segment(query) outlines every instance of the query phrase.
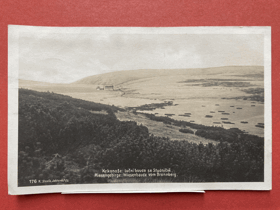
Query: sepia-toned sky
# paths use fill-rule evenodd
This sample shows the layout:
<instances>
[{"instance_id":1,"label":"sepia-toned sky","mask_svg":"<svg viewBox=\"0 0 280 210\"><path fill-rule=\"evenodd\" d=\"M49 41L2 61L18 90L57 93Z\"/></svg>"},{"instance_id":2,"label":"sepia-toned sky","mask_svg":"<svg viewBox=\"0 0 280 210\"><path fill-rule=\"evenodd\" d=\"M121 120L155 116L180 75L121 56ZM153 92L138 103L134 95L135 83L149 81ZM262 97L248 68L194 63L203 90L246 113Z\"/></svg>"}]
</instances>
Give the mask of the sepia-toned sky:
<instances>
[{"instance_id":1,"label":"sepia-toned sky","mask_svg":"<svg viewBox=\"0 0 280 210\"><path fill-rule=\"evenodd\" d=\"M162 34L158 35L154 34L127 35L121 34L100 35L94 34L33 34L21 34L19 41L19 78L29 80L57 83L67 83L75 81L88 76L121 70L154 69L169 69L202 68L222 66L243 65L263 65L264 61L263 50L264 48L263 35L204 35L198 35L182 34L176 35Z\"/></svg>"}]
</instances>

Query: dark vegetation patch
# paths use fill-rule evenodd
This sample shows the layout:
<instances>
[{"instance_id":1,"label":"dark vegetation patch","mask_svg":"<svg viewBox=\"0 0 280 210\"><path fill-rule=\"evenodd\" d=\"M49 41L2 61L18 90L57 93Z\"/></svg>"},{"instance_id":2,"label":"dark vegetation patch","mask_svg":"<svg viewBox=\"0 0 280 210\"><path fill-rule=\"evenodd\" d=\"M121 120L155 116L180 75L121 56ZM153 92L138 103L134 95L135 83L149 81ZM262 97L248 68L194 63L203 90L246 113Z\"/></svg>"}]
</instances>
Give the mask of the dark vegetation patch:
<instances>
[{"instance_id":1,"label":"dark vegetation patch","mask_svg":"<svg viewBox=\"0 0 280 210\"><path fill-rule=\"evenodd\" d=\"M160 109L164 109L165 106L171 106L173 105L173 101L166 101L162 103L157 103L147 104L135 107L128 107L127 110L131 110L150 111L160 108Z\"/></svg>"},{"instance_id":2,"label":"dark vegetation patch","mask_svg":"<svg viewBox=\"0 0 280 210\"><path fill-rule=\"evenodd\" d=\"M210 81L219 82L226 82L241 81L246 81L248 80L240 79L188 79L188 80L177 82L180 83L202 83Z\"/></svg>"},{"instance_id":3,"label":"dark vegetation patch","mask_svg":"<svg viewBox=\"0 0 280 210\"><path fill-rule=\"evenodd\" d=\"M179 129L179 131L183 133L187 133L194 134L194 131L190 129L185 128L183 129Z\"/></svg>"},{"instance_id":4,"label":"dark vegetation patch","mask_svg":"<svg viewBox=\"0 0 280 210\"><path fill-rule=\"evenodd\" d=\"M68 179L68 184L99 183L110 182L110 178L97 178L93 175L102 169L155 168L170 168L178 174L176 178L163 178L159 181L156 176L155 181L178 182L228 182L263 181L264 163L264 151L263 138L245 134L237 129L226 129L204 126L181 121L175 121L167 117L157 118L153 115L146 114L146 116L155 120L172 124L189 126L193 129L198 129L195 134L219 141L218 145L209 144L205 145L190 143L186 141L172 141L166 138L150 135L147 128L130 121L122 122L116 119L114 113L118 108L111 106L88 102L57 94L39 92L19 89L19 136L18 143L19 147L18 166L18 186L30 186L29 179L49 180L58 179ZM103 115L91 113L92 110L106 110L107 115ZM37 185L60 184L62 183L37 183ZM141 178L137 181L141 182Z\"/></svg>"},{"instance_id":5,"label":"dark vegetation patch","mask_svg":"<svg viewBox=\"0 0 280 210\"><path fill-rule=\"evenodd\" d=\"M251 88L247 89L243 89L242 91L248 94L264 94L264 88Z\"/></svg>"},{"instance_id":6,"label":"dark vegetation patch","mask_svg":"<svg viewBox=\"0 0 280 210\"><path fill-rule=\"evenodd\" d=\"M222 121L222 123L227 124L236 124L229 121Z\"/></svg>"},{"instance_id":7,"label":"dark vegetation patch","mask_svg":"<svg viewBox=\"0 0 280 210\"><path fill-rule=\"evenodd\" d=\"M174 114L164 114L167 116L172 116L176 114Z\"/></svg>"},{"instance_id":8,"label":"dark vegetation patch","mask_svg":"<svg viewBox=\"0 0 280 210\"><path fill-rule=\"evenodd\" d=\"M187 80L179 82L180 83L188 83L189 85L198 86L209 87L214 86L231 87L247 87L252 86L250 82L247 82L247 80L239 79L191 79ZM193 83L195 84L192 84Z\"/></svg>"},{"instance_id":9,"label":"dark vegetation patch","mask_svg":"<svg viewBox=\"0 0 280 210\"><path fill-rule=\"evenodd\" d=\"M181 115L177 115L180 116L187 117L191 117L191 115L189 114L179 114Z\"/></svg>"},{"instance_id":10,"label":"dark vegetation patch","mask_svg":"<svg viewBox=\"0 0 280 210\"><path fill-rule=\"evenodd\" d=\"M235 97L231 98L221 98L224 99L237 99L253 101L264 102L264 88L249 88L247 89L243 89L242 91L248 94L252 94L251 95Z\"/></svg>"},{"instance_id":11,"label":"dark vegetation patch","mask_svg":"<svg viewBox=\"0 0 280 210\"><path fill-rule=\"evenodd\" d=\"M112 115L113 115L113 112L119 111L123 111L124 109L119 108L119 107L107 105L99 103L92 102L80 99L73 98L70 96L68 96L51 92L40 92L27 89L20 88L19 90L19 94L29 98L27 99L30 100L30 103L34 104L40 100L40 102L45 104L47 106L52 107L52 108L63 104L61 103L62 101L65 106L72 107L70 106L74 106L77 108L81 108L86 110L95 111L102 111L102 110L106 111Z\"/></svg>"},{"instance_id":12,"label":"dark vegetation patch","mask_svg":"<svg viewBox=\"0 0 280 210\"><path fill-rule=\"evenodd\" d=\"M257 127L264 128L264 123L257 123L259 124L255 125Z\"/></svg>"},{"instance_id":13,"label":"dark vegetation patch","mask_svg":"<svg viewBox=\"0 0 280 210\"><path fill-rule=\"evenodd\" d=\"M229 87L246 87L253 86L249 83L251 82L220 82L212 81L210 82L206 82L201 85L204 87L218 86Z\"/></svg>"}]
</instances>

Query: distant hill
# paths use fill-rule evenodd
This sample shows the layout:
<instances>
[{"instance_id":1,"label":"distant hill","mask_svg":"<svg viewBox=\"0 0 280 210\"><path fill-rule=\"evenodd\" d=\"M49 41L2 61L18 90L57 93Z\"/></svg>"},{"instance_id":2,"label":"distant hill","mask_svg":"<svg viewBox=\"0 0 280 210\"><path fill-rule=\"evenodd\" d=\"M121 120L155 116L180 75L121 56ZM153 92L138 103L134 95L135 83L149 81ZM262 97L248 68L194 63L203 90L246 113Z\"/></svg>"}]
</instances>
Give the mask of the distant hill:
<instances>
[{"instance_id":1,"label":"distant hill","mask_svg":"<svg viewBox=\"0 0 280 210\"><path fill-rule=\"evenodd\" d=\"M21 87L36 86L45 86L52 85L52 83L42 82L29 80L25 80L19 79L19 86Z\"/></svg>"},{"instance_id":2,"label":"distant hill","mask_svg":"<svg viewBox=\"0 0 280 210\"><path fill-rule=\"evenodd\" d=\"M77 81L71 84L80 84L103 85L118 85L137 80L142 79L154 77L167 76L189 75L214 74L229 74L241 76L244 75L244 76L252 74L256 74L263 75L264 67L262 66L227 66L225 67L204 68L198 69L163 69L133 70L119 71L113 72L97 75L90 76Z\"/></svg>"},{"instance_id":3,"label":"distant hill","mask_svg":"<svg viewBox=\"0 0 280 210\"><path fill-rule=\"evenodd\" d=\"M155 77L167 76L190 75L200 75L227 74L247 77L251 75L255 77L263 78L264 70L264 66L228 66L224 67L203 68L199 69L155 69L133 70L118 71L86 77L75 82L68 84L63 84L43 82L29 80L25 80L19 79L19 86L22 87L35 87L33 86L39 87L59 85L61 86L74 85L119 85L137 80Z\"/></svg>"}]
</instances>

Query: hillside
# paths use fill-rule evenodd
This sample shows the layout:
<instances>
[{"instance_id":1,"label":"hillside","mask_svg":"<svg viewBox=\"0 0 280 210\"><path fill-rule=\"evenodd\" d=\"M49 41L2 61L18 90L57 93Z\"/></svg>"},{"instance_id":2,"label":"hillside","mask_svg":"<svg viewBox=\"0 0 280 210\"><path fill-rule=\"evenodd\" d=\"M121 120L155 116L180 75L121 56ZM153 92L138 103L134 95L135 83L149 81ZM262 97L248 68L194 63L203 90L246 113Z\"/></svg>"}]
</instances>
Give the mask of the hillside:
<instances>
[{"instance_id":1,"label":"hillside","mask_svg":"<svg viewBox=\"0 0 280 210\"><path fill-rule=\"evenodd\" d=\"M148 128L131 121L120 121L116 119L114 112L120 109L115 107L81 100L66 96L48 92L44 93L23 89L19 89L19 105L18 184L20 186L59 184L74 184L118 182L239 182L247 181L256 182L263 181L264 164L263 157L264 151L263 140L258 141L256 136L245 136L237 139L231 144L221 142L215 145L210 143L206 145L193 143L184 140L180 141L172 141L167 138L150 135ZM121 174L119 178L104 176L103 169L119 169L123 171L127 169L152 169L158 169L169 168L174 176L161 176L129 178ZM39 180L35 183L30 183L30 180Z\"/></svg>"},{"instance_id":2,"label":"hillside","mask_svg":"<svg viewBox=\"0 0 280 210\"><path fill-rule=\"evenodd\" d=\"M206 75L221 74L236 75L240 76L248 74L263 74L263 66L228 66L226 67L205 68L197 69L155 69L135 70L119 71L113 72L97 75L90 76L77 81L71 84L80 84L103 85L118 85L137 80L150 78L153 77L186 75L203 75L208 74Z\"/></svg>"},{"instance_id":3,"label":"hillside","mask_svg":"<svg viewBox=\"0 0 280 210\"><path fill-rule=\"evenodd\" d=\"M66 95L84 100L113 105L121 107L138 106L157 102L158 103L167 100L191 100L200 98L201 100L212 99L221 100L221 98L229 98L236 99L249 96L242 89L243 87L252 88L263 88L263 82L264 70L263 66L229 66L227 67L221 67L198 69L140 70L119 71L98 75L90 76L72 83L66 84L47 83L24 80L19 80L19 87L26 88L38 91L47 91ZM100 91L96 89L101 85L114 85L114 91Z\"/></svg>"}]
</instances>

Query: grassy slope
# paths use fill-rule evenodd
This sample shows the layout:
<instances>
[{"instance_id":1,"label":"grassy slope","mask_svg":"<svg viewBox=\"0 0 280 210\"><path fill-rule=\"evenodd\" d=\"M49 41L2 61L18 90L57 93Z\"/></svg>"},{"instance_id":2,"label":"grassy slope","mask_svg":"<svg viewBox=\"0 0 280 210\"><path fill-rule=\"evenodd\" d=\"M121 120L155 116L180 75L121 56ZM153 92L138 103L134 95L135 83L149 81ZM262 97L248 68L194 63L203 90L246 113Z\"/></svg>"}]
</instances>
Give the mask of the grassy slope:
<instances>
[{"instance_id":1,"label":"grassy slope","mask_svg":"<svg viewBox=\"0 0 280 210\"><path fill-rule=\"evenodd\" d=\"M137 80L149 78L154 77L166 76L179 75L186 75L190 74L193 75L210 74L208 75L221 73L226 74L241 75L250 73L251 74L258 74L263 72L263 66L231 66L227 67L206 68L202 69L170 69L166 70L162 69L137 70L119 71L107 73L99 75L90 76L77 81L73 84L84 84L107 85L118 85Z\"/></svg>"},{"instance_id":2,"label":"grassy slope","mask_svg":"<svg viewBox=\"0 0 280 210\"><path fill-rule=\"evenodd\" d=\"M189 134L183 133L179 131L180 127L180 126L169 125L164 123L155 121L148 118L145 115L141 114L137 114L137 115L130 112L119 112L117 113L116 114L117 118L122 121L126 121L131 120L129 121L134 121L147 127L148 127L150 133L156 136L164 137L168 137L172 140L185 140L194 143L198 143L200 142L204 144L212 143L215 144L219 142L200 137L193 134Z\"/></svg>"}]
</instances>

